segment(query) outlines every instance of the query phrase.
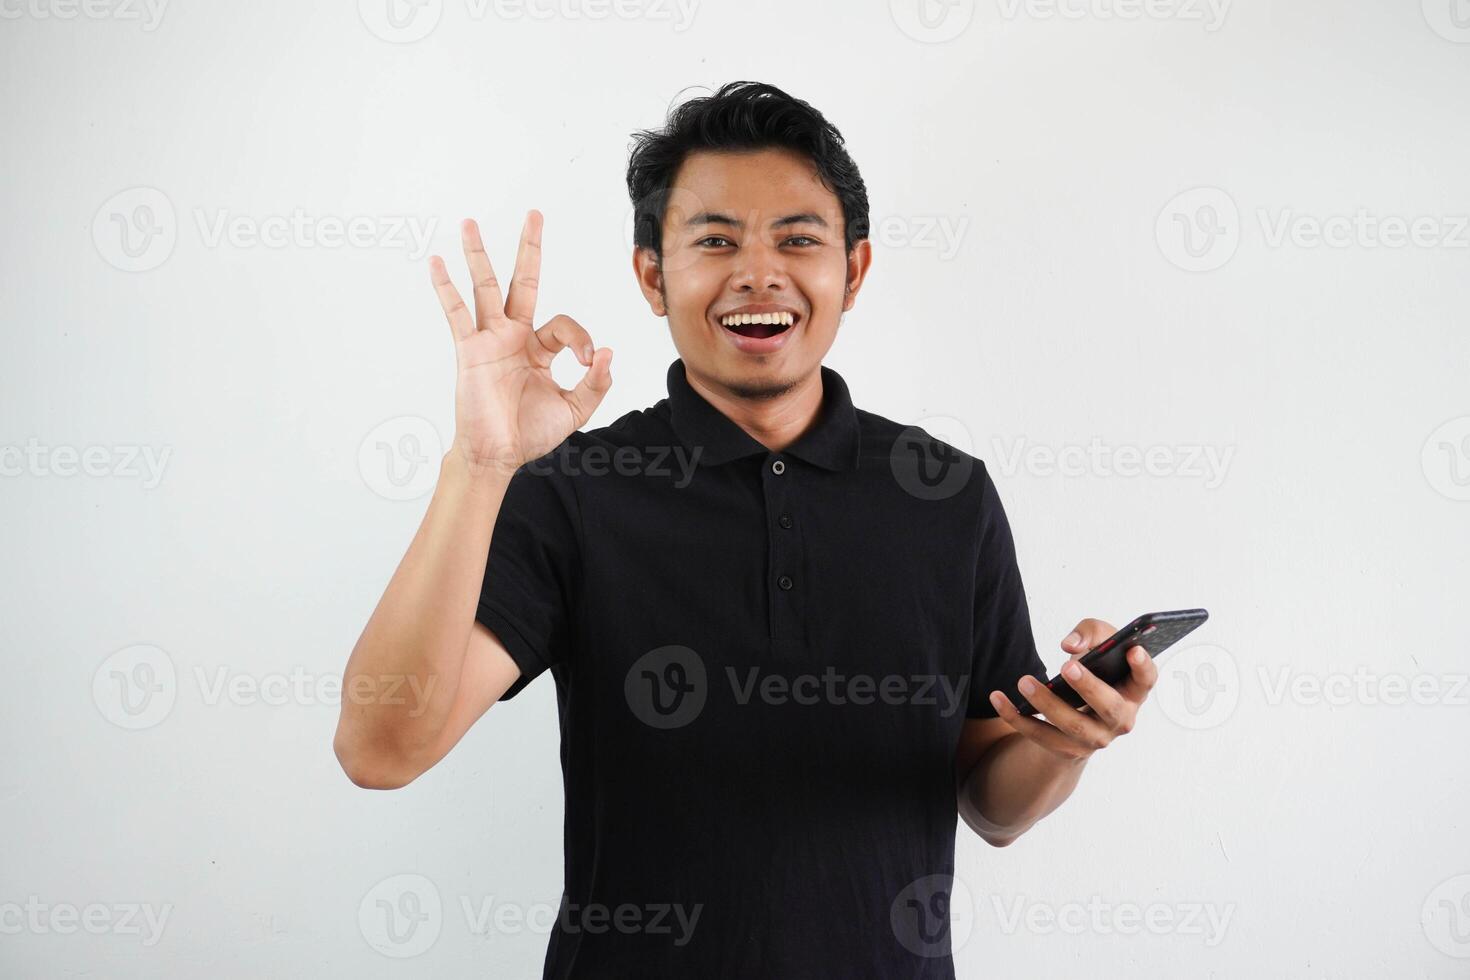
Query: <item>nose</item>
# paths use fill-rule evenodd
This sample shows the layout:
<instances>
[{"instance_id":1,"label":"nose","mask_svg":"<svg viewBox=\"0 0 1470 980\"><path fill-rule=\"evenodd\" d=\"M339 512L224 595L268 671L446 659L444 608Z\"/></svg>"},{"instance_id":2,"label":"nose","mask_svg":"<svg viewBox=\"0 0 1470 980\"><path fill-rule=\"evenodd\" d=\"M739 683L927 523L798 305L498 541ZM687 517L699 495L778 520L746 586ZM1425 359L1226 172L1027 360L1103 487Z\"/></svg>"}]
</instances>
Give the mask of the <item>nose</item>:
<instances>
[{"instance_id":1,"label":"nose","mask_svg":"<svg viewBox=\"0 0 1470 980\"><path fill-rule=\"evenodd\" d=\"M790 283L785 268L784 258L778 248L762 241L749 241L741 248L731 282L732 287L741 292L757 292L786 290Z\"/></svg>"}]
</instances>

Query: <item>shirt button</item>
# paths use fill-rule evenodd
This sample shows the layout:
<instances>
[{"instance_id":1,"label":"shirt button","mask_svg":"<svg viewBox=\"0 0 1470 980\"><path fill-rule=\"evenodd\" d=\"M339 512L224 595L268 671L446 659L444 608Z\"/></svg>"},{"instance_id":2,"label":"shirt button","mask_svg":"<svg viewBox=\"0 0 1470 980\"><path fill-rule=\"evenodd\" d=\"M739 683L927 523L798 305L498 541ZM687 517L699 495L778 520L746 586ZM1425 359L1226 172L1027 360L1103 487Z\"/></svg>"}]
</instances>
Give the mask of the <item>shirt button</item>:
<instances>
[{"instance_id":1,"label":"shirt button","mask_svg":"<svg viewBox=\"0 0 1470 980\"><path fill-rule=\"evenodd\" d=\"M771 463L771 468L774 473L778 475L782 474L786 469L784 461L780 459L776 459Z\"/></svg>"},{"instance_id":2,"label":"shirt button","mask_svg":"<svg viewBox=\"0 0 1470 980\"><path fill-rule=\"evenodd\" d=\"M782 528L790 528L793 524L792 518L788 515L782 514L777 521Z\"/></svg>"},{"instance_id":3,"label":"shirt button","mask_svg":"<svg viewBox=\"0 0 1470 980\"><path fill-rule=\"evenodd\" d=\"M777 583L782 590L791 590L793 582L791 578L787 575L783 575L778 578Z\"/></svg>"}]
</instances>

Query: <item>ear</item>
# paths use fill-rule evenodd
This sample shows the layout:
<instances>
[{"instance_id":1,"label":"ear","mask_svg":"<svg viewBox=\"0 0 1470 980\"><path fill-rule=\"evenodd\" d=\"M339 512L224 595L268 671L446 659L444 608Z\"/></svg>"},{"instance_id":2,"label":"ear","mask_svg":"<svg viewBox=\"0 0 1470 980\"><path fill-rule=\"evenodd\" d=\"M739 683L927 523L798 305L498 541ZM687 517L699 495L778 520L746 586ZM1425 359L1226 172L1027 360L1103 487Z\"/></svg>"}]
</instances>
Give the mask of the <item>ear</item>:
<instances>
[{"instance_id":1,"label":"ear","mask_svg":"<svg viewBox=\"0 0 1470 980\"><path fill-rule=\"evenodd\" d=\"M853 308L859 291L864 281L872 262L872 250L870 240L862 239L855 243L847 258L847 283L842 310L846 312Z\"/></svg>"},{"instance_id":2,"label":"ear","mask_svg":"<svg viewBox=\"0 0 1470 980\"><path fill-rule=\"evenodd\" d=\"M659 259L651 248L636 247L633 254L633 264L636 278L640 288L655 316L663 317L667 315L662 294L662 273Z\"/></svg>"}]
</instances>

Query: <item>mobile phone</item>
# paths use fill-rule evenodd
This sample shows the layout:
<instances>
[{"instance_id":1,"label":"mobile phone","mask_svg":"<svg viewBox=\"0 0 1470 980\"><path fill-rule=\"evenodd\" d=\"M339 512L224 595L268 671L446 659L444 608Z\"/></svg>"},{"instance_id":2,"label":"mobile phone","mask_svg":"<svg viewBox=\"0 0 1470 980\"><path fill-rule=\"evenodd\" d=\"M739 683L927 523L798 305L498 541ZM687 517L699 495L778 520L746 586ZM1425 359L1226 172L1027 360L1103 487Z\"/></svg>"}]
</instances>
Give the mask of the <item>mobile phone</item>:
<instances>
[{"instance_id":1,"label":"mobile phone","mask_svg":"<svg viewBox=\"0 0 1470 980\"><path fill-rule=\"evenodd\" d=\"M1130 668L1126 659L1127 651L1134 646L1143 646L1154 659L1206 621L1209 614L1204 608L1147 613L1140 616L1079 658L1079 662L1100 679L1111 686L1118 686L1129 676ZM1046 682L1046 688L1073 707L1087 710L1084 698L1059 674ZM1021 714L1033 715L1039 712L1014 688L1008 693Z\"/></svg>"}]
</instances>

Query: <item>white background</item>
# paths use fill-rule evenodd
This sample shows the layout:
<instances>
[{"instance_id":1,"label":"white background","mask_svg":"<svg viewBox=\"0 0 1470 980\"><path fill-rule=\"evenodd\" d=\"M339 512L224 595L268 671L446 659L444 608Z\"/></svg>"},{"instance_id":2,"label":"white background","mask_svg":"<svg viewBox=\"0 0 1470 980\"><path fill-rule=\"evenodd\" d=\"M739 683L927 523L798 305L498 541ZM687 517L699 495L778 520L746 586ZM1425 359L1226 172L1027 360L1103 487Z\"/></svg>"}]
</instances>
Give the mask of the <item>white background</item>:
<instances>
[{"instance_id":1,"label":"white background","mask_svg":"<svg viewBox=\"0 0 1470 980\"><path fill-rule=\"evenodd\" d=\"M477 216L496 262L508 268L525 209L547 216L540 318L568 311L615 351L614 386L593 425L660 399L673 346L630 273L624 169L630 132L660 124L670 103L737 77L770 81L815 104L842 130L871 190L875 267L829 358L863 409L925 426L988 461L1011 516L1042 654L1056 667L1060 637L1085 615L1121 623L1144 610L1207 605L1212 621L1171 657L1135 732L1095 758L1074 798L1010 849L993 850L961 829L957 871L971 895L959 975L1454 977L1470 971L1465 585L1470 524L1470 230L1470 7L1461 0L1248 3L976 0L848 4L700 3L691 11L640 0L623 9L430 1L393 29L383 0L348 2L66 7L61 0L2 0L4 160L0 369L0 654L7 697L0 715L0 973L9 976L538 976L562 867L554 689L549 679L489 713L445 762L401 792L352 787L330 751L337 706L309 685L334 680L421 515L437 446L452 424L452 350L420 255L396 236L396 218L418 223L464 283L455 221ZM404 892L422 899L418 930L389 935L378 900L405 911ZM475 928L484 904L538 916L541 926ZM335 246L309 229L365 218L366 244ZM305 229L267 246L245 234L299 212ZM1128 451L1153 449L1154 471L1122 476Z\"/></svg>"}]
</instances>

